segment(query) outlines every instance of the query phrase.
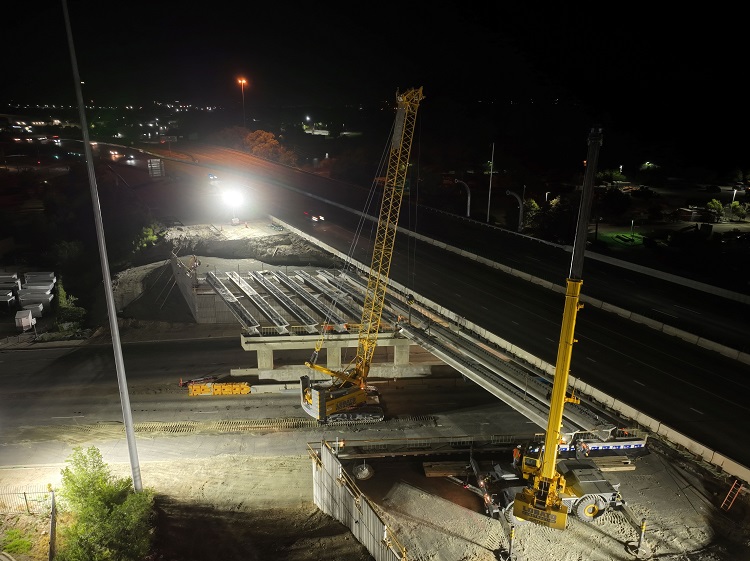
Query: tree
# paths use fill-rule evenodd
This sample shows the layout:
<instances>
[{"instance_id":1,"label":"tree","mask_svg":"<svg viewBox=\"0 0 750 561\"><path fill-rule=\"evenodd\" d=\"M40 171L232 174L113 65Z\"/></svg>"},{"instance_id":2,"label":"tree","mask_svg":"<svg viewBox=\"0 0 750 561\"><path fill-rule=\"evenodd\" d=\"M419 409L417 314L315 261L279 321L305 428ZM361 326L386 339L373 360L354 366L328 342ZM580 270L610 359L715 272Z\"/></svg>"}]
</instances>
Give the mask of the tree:
<instances>
[{"instance_id":1,"label":"tree","mask_svg":"<svg viewBox=\"0 0 750 561\"><path fill-rule=\"evenodd\" d=\"M152 225L142 227L139 237L132 242L136 250L146 248L155 245L159 239L155 231L155 227L152 223Z\"/></svg>"},{"instance_id":2,"label":"tree","mask_svg":"<svg viewBox=\"0 0 750 561\"><path fill-rule=\"evenodd\" d=\"M537 234L540 238L557 243L572 243L575 237L575 233L580 194L575 193L565 197L558 196L549 201L548 205L541 211L537 213L535 223Z\"/></svg>"},{"instance_id":3,"label":"tree","mask_svg":"<svg viewBox=\"0 0 750 561\"><path fill-rule=\"evenodd\" d=\"M622 174L619 170L615 169L606 169L597 172L596 177L597 181L605 181L609 182L620 181L626 181L626 176Z\"/></svg>"},{"instance_id":4,"label":"tree","mask_svg":"<svg viewBox=\"0 0 750 561\"><path fill-rule=\"evenodd\" d=\"M286 164L287 165L296 165L296 157L293 152L286 149L279 143L274 134L269 132L259 130L252 132L245 137L244 144L247 150L253 155L267 160Z\"/></svg>"},{"instance_id":5,"label":"tree","mask_svg":"<svg viewBox=\"0 0 750 561\"><path fill-rule=\"evenodd\" d=\"M215 133L208 139L212 142L229 148L238 149L244 149L244 141L249 131L243 127L229 127Z\"/></svg>"},{"instance_id":6,"label":"tree","mask_svg":"<svg viewBox=\"0 0 750 561\"><path fill-rule=\"evenodd\" d=\"M57 305L56 324L58 329L64 331L69 331L72 323L74 328L78 328L84 321L86 314L86 309L75 305L77 298L67 293L64 287L62 279L59 279L56 284L57 294Z\"/></svg>"},{"instance_id":7,"label":"tree","mask_svg":"<svg viewBox=\"0 0 750 561\"><path fill-rule=\"evenodd\" d=\"M530 198L524 201L524 210L523 221L524 229L531 227L536 222L535 218L537 214L540 210L539 206L534 199Z\"/></svg>"},{"instance_id":8,"label":"tree","mask_svg":"<svg viewBox=\"0 0 750 561\"><path fill-rule=\"evenodd\" d=\"M745 219L748 213L748 207L750 207L750 203L739 204L738 202L736 209L733 204L732 209L735 214L735 216L741 220Z\"/></svg>"},{"instance_id":9,"label":"tree","mask_svg":"<svg viewBox=\"0 0 750 561\"><path fill-rule=\"evenodd\" d=\"M706 204L706 208L710 213L714 215L717 221L721 219L724 215L724 208L721 202L715 199L713 199Z\"/></svg>"},{"instance_id":10,"label":"tree","mask_svg":"<svg viewBox=\"0 0 750 561\"><path fill-rule=\"evenodd\" d=\"M71 241L61 240L54 243L49 252L49 257L51 262L55 263L56 270L74 270L82 262L85 251L83 244L79 241Z\"/></svg>"},{"instance_id":11,"label":"tree","mask_svg":"<svg viewBox=\"0 0 750 561\"><path fill-rule=\"evenodd\" d=\"M134 493L131 478L116 478L111 475L109 468L103 461L100 451L95 446L84 450L77 446L66 462L70 465L62 470L61 509L72 513L72 522L62 529L60 549L56 559L62 561L141 561L151 552L154 535L154 492L150 490Z\"/></svg>"},{"instance_id":12,"label":"tree","mask_svg":"<svg viewBox=\"0 0 750 561\"><path fill-rule=\"evenodd\" d=\"M730 215L741 220L744 220L746 213L746 205L744 205L738 201L733 201L729 206L729 211Z\"/></svg>"},{"instance_id":13,"label":"tree","mask_svg":"<svg viewBox=\"0 0 750 561\"><path fill-rule=\"evenodd\" d=\"M630 207L632 203L631 197L616 187L609 187L601 197L597 201L596 208L596 212L610 220L615 220L623 216Z\"/></svg>"},{"instance_id":14,"label":"tree","mask_svg":"<svg viewBox=\"0 0 750 561\"><path fill-rule=\"evenodd\" d=\"M92 446L85 450L79 447L74 448L73 454L65 461L70 465L62 470L62 488L60 494L65 504L73 510L84 510L93 502L103 502L109 505L122 502L133 483L128 479L117 480L112 477L108 466L104 463L100 452L97 448Z\"/></svg>"}]
</instances>

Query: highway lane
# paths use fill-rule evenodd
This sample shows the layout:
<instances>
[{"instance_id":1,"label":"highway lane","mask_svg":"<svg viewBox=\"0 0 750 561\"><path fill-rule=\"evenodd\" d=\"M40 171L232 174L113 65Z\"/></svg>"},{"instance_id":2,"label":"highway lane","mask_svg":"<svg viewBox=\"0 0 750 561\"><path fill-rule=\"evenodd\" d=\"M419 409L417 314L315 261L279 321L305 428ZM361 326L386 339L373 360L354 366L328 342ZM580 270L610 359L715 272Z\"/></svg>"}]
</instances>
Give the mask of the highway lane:
<instances>
[{"instance_id":1,"label":"highway lane","mask_svg":"<svg viewBox=\"0 0 750 561\"><path fill-rule=\"evenodd\" d=\"M134 423L155 422L169 423L294 418L310 419L301 409L298 392L272 393L254 393L249 395L188 397L188 391L177 384L180 378L209 374L227 376L231 367L256 367L254 354L242 350L234 338L125 344L123 350L129 397ZM122 412L113 355L111 346L87 344L79 347L3 351L0 355L0 381L6 389L0 396L0 443L10 443L28 437L30 428L90 426L100 424L121 426ZM527 420L480 387L456 375L426 380L371 380L379 386L387 418L455 414L497 416L500 424L493 425L494 434L531 434ZM291 360L294 353L282 353Z\"/></svg>"},{"instance_id":2,"label":"highway lane","mask_svg":"<svg viewBox=\"0 0 750 561\"><path fill-rule=\"evenodd\" d=\"M4 430L22 424L47 424L53 418L82 420L92 418L98 421L122 421L122 417L112 345L86 345L81 347L7 351L0 353L0 381L8 390L1 394L0 425ZM168 397L174 392L183 397L187 390L178 390L179 379L212 374L228 374L231 368L256 366L254 354L241 350L237 338L189 342L168 342L133 344L122 344L126 377L129 388L148 387ZM176 403L174 413L187 410L196 403ZM132 405L137 409L137 401L133 400Z\"/></svg>"},{"instance_id":3,"label":"highway lane","mask_svg":"<svg viewBox=\"0 0 750 561\"><path fill-rule=\"evenodd\" d=\"M750 306L619 267L594 259L590 251L584 267L584 294L743 352L750 352L750 328L746 319L750 311ZM293 223L298 219L297 213L311 206L336 219L341 219L344 213L366 211L372 218L378 214L377 199L366 206L368 191L362 187L328 179L263 161L248 155L225 150L200 147L195 150L200 162L216 161L224 170L221 177L226 177L225 186L237 185L247 190L250 216L262 208ZM447 243L561 286L569 273L571 249L551 244L487 225L483 222L411 205L407 195L404 204L399 225L431 239ZM189 168L196 174L195 163L178 165L183 169ZM298 200L294 193L309 195L307 202Z\"/></svg>"},{"instance_id":4,"label":"highway lane","mask_svg":"<svg viewBox=\"0 0 750 561\"><path fill-rule=\"evenodd\" d=\"M735 459L750 466L746 451L736 449L743 436L737 420L748 415L742 395L747 395L748 366L588 306L579 313L571 374ZM405 236L398 236L391 277L430 299L443 303L454 312L554 364L564 296L443 252L427 244L419 244ZM330 219L324 227L299 220L302 212L312 201L296 195L306 193L352 205L363 200L361 189L278 166L277 180L267 180L274 166L264 162L260 170L243 171L245 165L255 166L253 158L218 151L222 166L236 166L236 174L255 195L266 190L254 212L271 212L348 254L359 221L352 212L312 199L317 204L323 205ZM536 275L563 286L569 266L569 254L560 248L502 233L501 240L477 234L465 241L486 254L506 255ZM743 306L716 304L703 294L664 284L651 299L655 303L666 292L674 297L670 305L688 315L699 316L700 326L726 325L734 335L746 333L746 321L729 313ZM657 284L620 269L604 267L603 281L592 280L599 264L588 258L584 265L584 293L599 297L594 292L604 285L628 307L633 286L643 287L637 293L646 303L648 290ZM443 227L434 236L453 236L466 229L454 227L453 218L440 215ZM203 173L197 165L168 164L186 175ZM357 250L361 260L367 262L368 245L364 240ZM427 221L421 214L417 230L423 232ZM199 161L206 162L212 151L200 152ZM179 197L179 203L189 205L189 197ZM405 221L414 223L407 211ZM278 188L287 183L293 190Z\"/></svg>"},{"instance_id":5,"label":"highway lane","mask_svg":"<svg viewBox=\"0 0 750 561\"><path fill-rule=\"evenodd\" d=\"M743 352L750 352L750 328L746 319L750 313L750 306L605 263L589 257L584 265L584 294ZM546 243L490 226L483 222L411 205L407 195L401 212L400 227L410 229L428 238L450 244L502 264L522 270L538 278L563 286L569 271L571 254L569 248ZM373 217L378 215L377 200L366 206L368 191L362 187L327 179L294 169L263 162L259 165L256 158L201 146L198 152L201 163L216 160L224 167L233 166L235 176L242 173L256 195L266 186L269 192L259 199L259 204L267 204L268 211L294 222L299 208L313 204L335 219L342 218L342 212L359 212L364 210ZM309 203L295 203L294 193L310 195Z\"/></svg>"}]
</instances>

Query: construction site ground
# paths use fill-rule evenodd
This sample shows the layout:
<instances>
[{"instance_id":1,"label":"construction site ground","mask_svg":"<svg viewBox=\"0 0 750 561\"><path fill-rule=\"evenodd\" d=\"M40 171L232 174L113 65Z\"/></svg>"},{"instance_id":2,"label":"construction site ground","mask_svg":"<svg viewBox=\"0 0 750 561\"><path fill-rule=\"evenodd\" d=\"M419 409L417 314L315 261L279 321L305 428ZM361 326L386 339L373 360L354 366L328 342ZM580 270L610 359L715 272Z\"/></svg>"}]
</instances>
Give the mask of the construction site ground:
<instances>
[{"instance_id":1,"label":"construction site ground","mask_svg":"<svg viewBox=\"0 0 750 561\"><path fill-rule=\"evenodd\" d=\"M203 435L139 435L139 447L158 448L161 460L142 462L143 482L158 493L157 552L154 561L282 560L297 561L328 560L354 561L372 559L345 527L321 513L312 502L311 463L304 443L335 438L341 432L322 429L299 437L285 430L262 430L252 434L229 434L208 439ZM719 508L733 480L713 471L690 456L652 438L651 453L634 461L635 470L614 472L628 509L612 511L588 525L573 519L564 532L527 524L517 527L513 547L514 559L530 561L622 561L638 558L631 549L638 541L638 521L647 522L643 544L655 558L671 561L750 561L750 506L743 492L728 512ZM381 509L382 515L406 548L408 560L487 561L500 559L508 547L508 526L485 515L479 497L446 478L425 478L421 461L372 461L376 476L361 483L364 494ZM148 290L147 276L179 245L181 255L196 255L206 267L241 269L263 266L284 266L283 254L289 251L289 266L335 264L320 251L263 224L235 227L236 238L231 240L226 228L183 228L169 232L163 246L117 275L116 290ZM178 338L238 336L238 325L202 326L190 321L189 312L176 296L143 295L124 308L120 325L122 342ZM0 489L58 485L64 461L73 445L99 446L116 476L131 475L121 442L77 434L50 447L50 462L0 468ZM45 533L50 529L45 517L16 514L2 517L1 536L15 526L38 538L31 553L13 555L16 561L47 560ZM357 438L396 438L385 425L356 432ZM471 412L478 416L477 431L495 420L488 405ZM456 427L457 419L449 414L437 419L442 428ZM159 306L145 305L148 301L163 303ZM106 337L106 327L96 336ZM29 442L12 445L32 447ZM272 264L262 260L271 255Z\"/></svg>"}]
</instances>

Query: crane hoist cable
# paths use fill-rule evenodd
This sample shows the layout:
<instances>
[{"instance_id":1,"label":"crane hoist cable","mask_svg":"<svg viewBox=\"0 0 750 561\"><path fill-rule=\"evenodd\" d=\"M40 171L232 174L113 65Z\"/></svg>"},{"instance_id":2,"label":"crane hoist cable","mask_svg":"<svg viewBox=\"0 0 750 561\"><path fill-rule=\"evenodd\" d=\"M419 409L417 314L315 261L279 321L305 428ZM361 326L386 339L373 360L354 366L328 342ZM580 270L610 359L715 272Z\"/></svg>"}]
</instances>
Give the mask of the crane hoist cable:
<instances>
[{"instance_id":1,"label":"crane hoist cable","mask_svg":"<svg viewBox=\"0 0 750 561\"><path fill-rule=\"evenodd\" d=\"M341 269L344 272L352 271L355 267L353 263L356 259L355 255L360 242L363 238L363 232L366 226L370 226L370 234L367 238L370 242L367 248L368 255L372 253L377 223L367 218L375 214L374 206L378 201L378 193L382 186L382 179L387 173L387 167L389 163L390 147L390 140L394 135L395 122L392 122L388 136L389 142L385 143L374 177L371 183L363 209L360 215L350 247ZM339 275L336 279L335 286L338 292L333 295L329 308L331 315L326 315L323 324L327 324L337 305L339 295L344 293L341 288L346 279L346 275ZM311 364L316 362L320 351L325 343L326 338L331 336L330 331L323 329L314 349L310 360Z\"/></svg>"}]
</instances>

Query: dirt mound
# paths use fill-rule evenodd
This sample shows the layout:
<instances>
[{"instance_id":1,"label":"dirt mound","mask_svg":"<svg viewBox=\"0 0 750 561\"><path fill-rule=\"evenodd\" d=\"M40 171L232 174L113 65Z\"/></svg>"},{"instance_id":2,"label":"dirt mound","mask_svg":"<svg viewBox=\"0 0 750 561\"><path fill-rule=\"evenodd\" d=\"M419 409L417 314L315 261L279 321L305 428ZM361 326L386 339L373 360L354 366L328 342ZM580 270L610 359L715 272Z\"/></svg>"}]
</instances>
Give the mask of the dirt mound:
<instances>
[{"instance_id":1,"label":"dirt mound","mask_svg":"<svg viewBox=\"0 0 750 561\"><path fill-rule=\"evenodd\" d=\"M158 243L134 254L131 267L142 266L167 260L174 254L180 256L195 255L199 257L214 257L226 259L253 259L275 266L306 266L335 267L341 265L341 261L337 258L297 236L287 232L270 235L258 235L257 231L246 229L239 229L240 235L248 231L245 236L238 236L208 227L200 227L189 229L182 227L167 232Z\"/></svg>"}]
</instances>

